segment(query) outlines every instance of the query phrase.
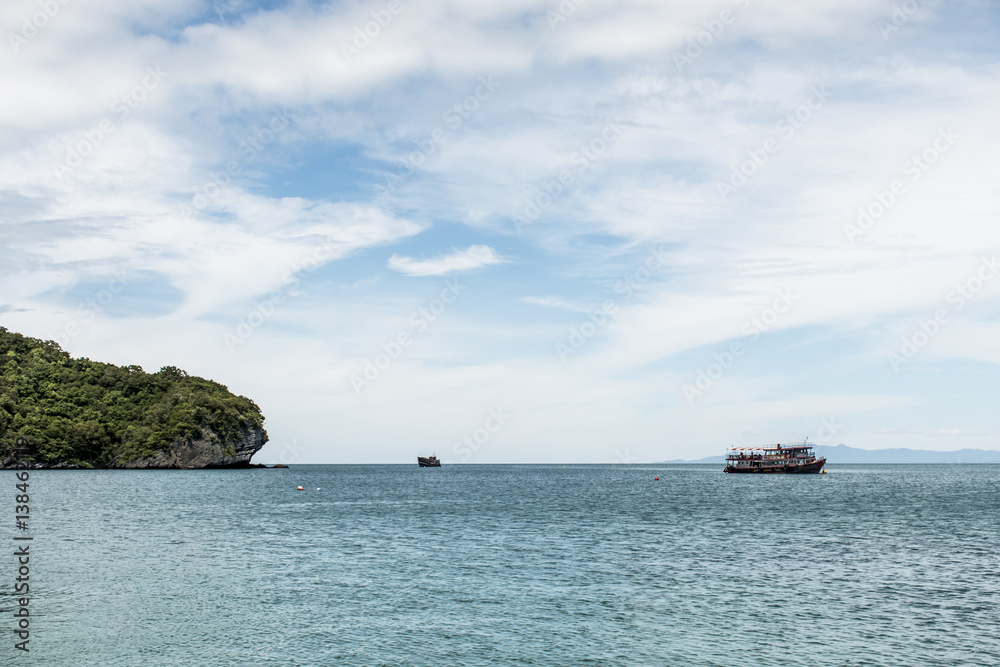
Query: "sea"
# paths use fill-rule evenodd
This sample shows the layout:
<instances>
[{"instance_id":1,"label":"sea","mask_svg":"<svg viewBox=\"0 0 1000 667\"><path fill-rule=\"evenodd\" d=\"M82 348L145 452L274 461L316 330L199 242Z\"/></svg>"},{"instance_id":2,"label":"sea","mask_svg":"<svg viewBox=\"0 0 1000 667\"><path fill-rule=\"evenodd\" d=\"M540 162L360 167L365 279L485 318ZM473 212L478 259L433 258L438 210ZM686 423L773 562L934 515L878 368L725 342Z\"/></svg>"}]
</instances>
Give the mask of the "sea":
<instances>
[{"instance_id":1,"label":"sea","mask_svg":"<svg viewBox=\"0 0 1000 667\"><path fill-rule=\"evenodd\" d=\"M423 469L414 465L297 465L287 469L168 471L31 471L29 521L25 530L15 530L15 472L1 472L4 556L0 556L0 664L60 666L285 665L377 666L574 665L838 666L1000 665L1000 465L830 465L826 475L725 475L719 465L457 465ZM30 637L27 652L15 649L17 617L15 536L30 536Z\"/></svg>"}]
</instances>

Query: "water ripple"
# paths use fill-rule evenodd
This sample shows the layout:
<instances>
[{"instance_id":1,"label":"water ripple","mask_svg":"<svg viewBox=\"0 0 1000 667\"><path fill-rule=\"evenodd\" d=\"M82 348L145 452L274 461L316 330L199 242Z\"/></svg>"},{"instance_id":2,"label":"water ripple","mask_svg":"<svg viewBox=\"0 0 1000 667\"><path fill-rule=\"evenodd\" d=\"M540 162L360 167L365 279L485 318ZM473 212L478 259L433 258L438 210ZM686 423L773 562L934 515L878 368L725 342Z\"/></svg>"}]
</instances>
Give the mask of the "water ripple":
<instances>
[{"instance_id":1,"label":"water ripple","mask_svg":"<svg viewBox=\"0 0 1000 667\"><path fill-rule=\"evenodd\" d=\"M998 567L1000 466L975 466L841 466L822 476L732 476L707 466L458 466L424 470L411 466L301 466L288 470L206 471L41 471L33 473L32 652L19 665L539 665L1000 665L1000 571ZM12 609L11 590L0 588L1 611Z\"/></svg>"}]
</instances>

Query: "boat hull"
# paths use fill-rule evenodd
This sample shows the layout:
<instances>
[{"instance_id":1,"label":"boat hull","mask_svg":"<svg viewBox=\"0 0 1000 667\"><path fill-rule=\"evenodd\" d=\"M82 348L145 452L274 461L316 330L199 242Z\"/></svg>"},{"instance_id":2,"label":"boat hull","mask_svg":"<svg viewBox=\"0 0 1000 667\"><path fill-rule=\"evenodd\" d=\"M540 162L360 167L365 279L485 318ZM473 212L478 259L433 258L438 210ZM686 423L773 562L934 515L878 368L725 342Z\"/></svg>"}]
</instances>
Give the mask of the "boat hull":
<instances>
[{"instance_id":1,"label":"boat hull","mask_svg":"<svg viewBox=\"0 0 1000 667\"><path fill-rule=\"evenodd\" d=\"M753 474L811 474L820 473L827 459L823 458L808 463L800 464L778 465L762 465L759 467L750 466L746 467L741 467L727 465L723 472L730 473Z\"/></svg>"}]
</instances>

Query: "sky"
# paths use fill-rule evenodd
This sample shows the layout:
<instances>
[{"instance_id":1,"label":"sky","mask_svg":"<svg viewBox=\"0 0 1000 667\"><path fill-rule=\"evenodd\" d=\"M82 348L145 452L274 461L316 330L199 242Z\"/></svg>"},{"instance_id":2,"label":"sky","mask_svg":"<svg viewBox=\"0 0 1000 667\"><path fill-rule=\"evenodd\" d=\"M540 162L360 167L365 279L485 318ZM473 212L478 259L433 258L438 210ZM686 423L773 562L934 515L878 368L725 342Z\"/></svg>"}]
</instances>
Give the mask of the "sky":
<instances>
[{"instance_id":1,"label":"sky","mask_svg":"<svg viewBox=\"0 0 1000 667\"><path fill-rule=\"evenodd\" d=\"M987 1L753 0L678 3L665 0L453 0L340 2L219 0L5 0L0 9L0 326L57 343L73 355L154 371L169 364L220 382L261 406L271 440L254 460L290 463L408 463L432 452L448 463L635 463L719 455L728 447L801 440L866 448L1000 449L1000 276L998 161L1000 6Z\"/></svg>"}]
</instances>

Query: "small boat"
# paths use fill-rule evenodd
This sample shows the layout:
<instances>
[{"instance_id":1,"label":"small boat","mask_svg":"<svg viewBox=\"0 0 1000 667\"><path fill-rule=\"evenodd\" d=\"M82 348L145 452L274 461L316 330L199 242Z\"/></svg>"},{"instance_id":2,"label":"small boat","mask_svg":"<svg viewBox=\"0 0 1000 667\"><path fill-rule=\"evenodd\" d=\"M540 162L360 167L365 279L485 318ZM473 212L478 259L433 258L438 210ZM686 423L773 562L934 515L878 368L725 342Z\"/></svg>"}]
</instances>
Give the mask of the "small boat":
<instances>
[{"instance_id":1,"label":"small boat","mask_svg":"<svg viewBox=\"0 0 1000 667\"><path fill-rule=\"evenodd\" d=\"M418 457L418 463L419 467L440 467L441 463L436 456L426 457Z\"/></svg>"},{"instance_id":2,"label":"small boat","mask_svg":"<svg viewBox=\"0 0 1000 667\"><path fill-rule=\"evenodd\" d=\"M724 472L729 473L819 473L827 462L825 458L817 459L813 450L813 446L806 440L802 442L783 446L779 444L773 447L760 447L732 448L727 452Z\"/></svg>"}]
</instances>

